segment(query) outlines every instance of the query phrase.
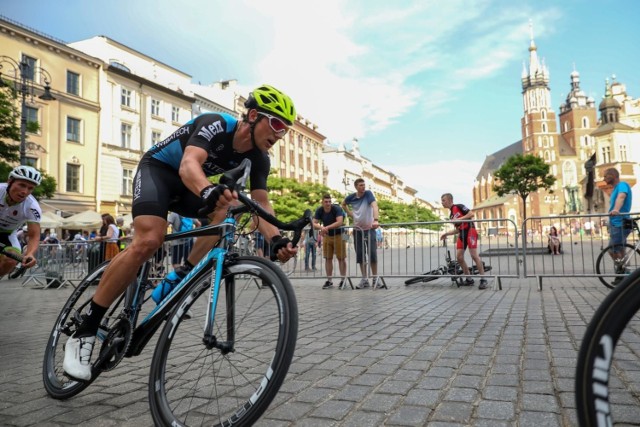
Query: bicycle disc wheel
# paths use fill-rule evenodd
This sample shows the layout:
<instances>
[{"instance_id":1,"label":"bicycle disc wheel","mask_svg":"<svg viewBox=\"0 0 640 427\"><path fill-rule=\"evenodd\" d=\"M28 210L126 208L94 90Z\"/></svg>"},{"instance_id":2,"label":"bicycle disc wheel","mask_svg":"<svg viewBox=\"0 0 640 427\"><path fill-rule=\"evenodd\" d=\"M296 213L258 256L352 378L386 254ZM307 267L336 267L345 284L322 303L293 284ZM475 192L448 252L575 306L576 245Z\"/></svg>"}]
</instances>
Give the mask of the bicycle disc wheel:
<instances>
[{"instance_id":1,"label":"bicycle disc wheel","mask_svg":"<svg viewBox=\"0 0 640 427\"><path fill-rule=\"evenodd\" d=\"M262 415L277 393L288 371L294 352L298 326L297 306L292 287L286 276L268 260L256 257L240 257L224 268L215 315L213 334L219 347L203 343L206 316L210 315L209 311L211 271L207 271L194 277L188 285L190 290L178 303L169 317L156 346L151 367L149 383L149 397L153 419L156 425L251 425ZM189 312L190 319L182 315Z\"/></svg>"},{"instance_id":2,"label":"bicycle disc wheel","mask_svg":"<svg viewBox=\"0 0 640 427\"><path fill-rule=\"evenodd\" d=\"M614 262L610 255L608 253L612 246L609 246L602 250L602 251L599 255L596 262L596 273L599 275L598 278L607 288L614 288L616 285L616 275L616 270ZM629 257L628 263L624 267L632 272L640 267L640 250L636 250L634 246L627 244L625 246L625 253L627 253ZM602 276L604 275L610 275L608 276Z\"/></svg>"},{"instance_id":3,"label":"bicycle disc wheel","mask_svg":"<svg viewBox=\"0 0 640 427\"><path fill-rule=\"evenodd\" d=\"M63 370L64 348L68 337L75 332L81 321L81 314L88 305L95 292L98 283L108 264L106 261L83 279L66 302L57 319L51 332L45 351L43 363L43 380L46 391L52 397L56 399L66 399L79 393L99 376L100 371L94 370L91 380L87 381L76 381L65 375ZM98 339L94 348L94 357L99 348Z\"/></svg>"},{"instance_id":4,"label":"bicycle disc wheel","mask_svg":"<svg viewBox=\"0 0 640 427\"><path fill-rule=\"evenodd\" d=\"M436 269L422 276L417 276L409 279L405 281L405 285L410 285L420 283L424 283L432 281L436 279L437 279L437 277L431 276L431 277L426 275L442 275L442 274L441 270L437 269Z\"/></svg>"},{"instance_id":5,"label":"bicycle disc wheel","mask_svg":"<svg viewBox=\"0 0 640 427\"><path fill-rule=\"evenodd\" d=\"M637 423L640 418L640 347L638 343L638 331L640 327L640 318L638 314L640 305L640 270L625 278L604 300L595 313L586 330L578 355L575 386L576 403L579 425L586 426L612 425L614 421L629 425Z\"/></svg>"}]
</instances>

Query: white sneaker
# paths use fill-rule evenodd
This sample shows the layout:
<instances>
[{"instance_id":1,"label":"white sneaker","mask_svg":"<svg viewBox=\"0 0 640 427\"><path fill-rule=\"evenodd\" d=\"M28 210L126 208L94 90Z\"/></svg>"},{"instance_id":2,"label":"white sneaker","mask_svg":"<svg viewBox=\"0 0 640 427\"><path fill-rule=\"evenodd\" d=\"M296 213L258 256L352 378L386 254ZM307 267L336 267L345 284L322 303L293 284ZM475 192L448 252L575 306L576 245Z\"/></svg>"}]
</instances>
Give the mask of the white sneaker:
<instances>
[{"instance_id":1,"label":"white sneaker","mask_svg":"<svg viewBox=\"0 0 640 427\"><path fill-rule=\"evenodd\" d=\"M375 276L372 281L372 286L374 289L378 289L383 288L384 285L383 284L379 276Z\"/></svg>"},{"instance_id":2,"label":"white sneaker","mask_svg":"<svg viewBox=\"0 0 640 427\"><path fill-rule=\"evenodd\" d=\"M92 378L91 362L90 360L95 341L95 336L76 338L72 336L67 341L65 345L65 354L63 364L63 369L69 376L81 380L88 381Z\"/></svg>"},{"instance_id":3,"label":"white sneaker","mask_svg":"<svg viewBox=\"0 0 640 427\"><path fill-rule=\"evenodd\" d=\"M360 282L356 287L356 289L361 289L368 288L370 287L368 279L364 278L362 278Z\"/></svg>"}]
</instances>

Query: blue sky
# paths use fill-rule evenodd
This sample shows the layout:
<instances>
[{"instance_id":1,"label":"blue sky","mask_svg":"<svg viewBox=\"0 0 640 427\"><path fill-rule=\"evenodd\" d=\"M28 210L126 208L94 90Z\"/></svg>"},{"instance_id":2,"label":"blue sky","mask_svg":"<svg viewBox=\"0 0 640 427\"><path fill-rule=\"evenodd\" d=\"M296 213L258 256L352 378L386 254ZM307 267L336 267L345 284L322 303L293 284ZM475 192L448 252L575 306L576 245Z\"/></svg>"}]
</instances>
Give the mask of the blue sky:
<instances>
[{"instance_id":1,"label":"blue sky","mask_svg":"<svg viewBox=\"0 0 640 427\"><path fill-rule=\"evenodd\" d=\"M528 61L529 23L531 19L538 53L550 69L552 97L556 112L569 89L569 74L575 69L581 73L581 88L599 102L604 92L604 79L614 74L634 98L640 97L640 25L640 1L544 0L460 0L434 1L324 0L320 2L241 0L234 1L200 0L121 0L99 1L77 0L0 0L0 14L69 43L103 34L193 76L193 81L208 84L218 80L237 79L240 85L248 89L266 81L291 94L301 115L316 123L332 145L358 137L362 154L378 165L397 173L426 200L437 200L443 192L453 192L456 201L471 205L471 188L485 156L520 139L522 104L520 77L524 61Z\"/></svg>"}]
</instances>

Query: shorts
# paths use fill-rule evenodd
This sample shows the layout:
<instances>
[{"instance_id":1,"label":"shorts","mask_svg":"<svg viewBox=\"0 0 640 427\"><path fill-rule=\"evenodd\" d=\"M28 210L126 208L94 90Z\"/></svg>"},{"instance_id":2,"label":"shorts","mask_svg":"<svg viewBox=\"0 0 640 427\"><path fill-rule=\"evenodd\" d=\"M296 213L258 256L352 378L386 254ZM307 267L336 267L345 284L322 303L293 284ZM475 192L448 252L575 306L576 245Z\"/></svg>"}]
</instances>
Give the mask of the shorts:
<instances>
[{"instance_id":1,"label":"shorts","mask_svg":"<svg viewBox=\"0 0 640 427\"><path fill-rule=\"evenodd\" d=\"M169 210L189 218L198 218L198 210L204 206L202 200L185 186L177 171L156 160L144 157L139 164L134 180L133 189L132 216L147 215L157 216L166 219Z\"/></svg>"},{"instance_id":2,"label":"shorts","mask_svg":"<svg viewBox=\"0 0 640 427\"><path fill-rule=\"evenodd\" d=\"M610 238L609 245L614 247L610 250L613 252L620 252L625 251L623 247L626 243L627 236L629 235L632 230L628 228L621 226L611 226L610 224L609 230Z\"/></svg>"},{"instance_id":3,"label":"shorts","mask_svg":"<svg viewBox=\"0 0 640 427\"><path fill-rule=\"evenodd\" d=\"M478 241L478 236L476 228L466 228L468 229L459 230L458 238L456 244L456 248L466 250L468 246L468 248L472 249L476 249Z\"/></svg>"},{"instance_id":4,"label":"shorts","mask_svg":"<svg viewBox=\"0 0 640 427\"><path fill-rule=\"evenodd\" d=\"M342 238L342 234L337 234L333 236L324 236L322 246L323 244L323 257L327 259L332 259L335 253L336 258L341 259L346 259L346 242Z\"/></svg>"},{"instance_id":5,"label":"shorts","mask_svg":"<svg viewBox=\"0 0 640 427\"><path fill-rule=\"evenodd\" d=\"M359 264L363 264L365 244L369 255L369 259L372 264L377 263L377 256L376 233L374 229L366 230L362 230L355 228L354 231L354 241L356 256L356 262Z\"/></svg>"}]
</instances>

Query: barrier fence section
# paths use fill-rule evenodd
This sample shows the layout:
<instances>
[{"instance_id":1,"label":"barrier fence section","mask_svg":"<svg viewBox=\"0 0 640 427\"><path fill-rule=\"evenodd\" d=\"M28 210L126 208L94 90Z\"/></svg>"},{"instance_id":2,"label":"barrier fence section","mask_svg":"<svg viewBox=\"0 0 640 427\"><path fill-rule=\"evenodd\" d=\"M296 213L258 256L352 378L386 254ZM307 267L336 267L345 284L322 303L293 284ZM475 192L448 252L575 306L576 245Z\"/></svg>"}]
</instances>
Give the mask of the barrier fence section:
<instances>
[{"instance_id":1,"label":"barrier fence section","mask_svg":"<svg viewBox=\"0 0 640 427\"><path fill-rule=\"evenodd\" d=\"M538 279L538 286L541 290L543 278L579 277L612 277L617 276L613 262L609 255L602 252L609 244L609 224L610 216L606 214L590 214L586 215L567 215L548 217L530 217L523 222L521 230L521 242L523 257L523 277L534 277ZM633 270L640 267L640 254L637 230L632 230L627 239L627 244L634 247L635 251L630 260L629 269ZM561 245L560 255L553 255L549 247L549 234L551 227L556 227ZM639 217L640 213L631 213L630 217Z\"/></svg>"},{"instance_id":2,"label":"barrier fence section","mask_svg":"<svg viewBox=\"0 0 640 427\"><path fill-rule=\"evenodd\" d=\"M473 219L478 233L478 252L483 262L491 267L486 276L496 279L500 290L502 278L537 278L540 290L544 278L617 276L613 263L604 249L609 245L608 214L593 214L589 215L569 215L527 218L519 230L513 219ZM440 236L459 224L455 221L432 221L382 224L371 244L377 255L377 277L409 279L439 269L438 276L442 283L458 276L447 268L447 259L455 263L457 236L449 236L442 242ZM46 288L58 288L68 284L75 286L91 271L102 262L101 242L68 241L57 244L41 244L37 253L38 264L24 273L23 285L32 282ZM305 245L304 239L300 244L297 259L289 264L287 273L291 279L317 279L319 287L327 280L326 262L321 244ZM186 245L192 243L192 238L167 243L153 256L152 280L161 280L176 264L181 264ZM371 265L367 263L364 275L356 262L355 235L366 236L352 227L342 227L346 248L346 277L351 288L363 277L374 277ZM633 248L629 269L640 268L640 242L637 228L627 238L628 247ZM256 255L255 242L251 238L241 237L237 244L238 253ZM557 229L561 245L561 254L553 255L548 245L550 231L553 226ZM336 257L332 261L334 283L342 278ZM463 254L469 268L473 265L468 249ZM306 255L310 248L315 249L316 261L313 266L311 253ZM639 217L640 213L631 213L631 217Z\"/></svg>"},{"instance_id":3,"label":"barrier fence section","mask_svg":"<svg viewBox=\"0 0 640 427\"><path fill-rule=\"evenodd\" d=\"M457 225L455 221L432 221L427 222L393 223L382 224L373 243L377 257L377 275L383 278L410 278L447 266L447 256L456 261L456 236L448 236L444 242L440 240L441 234ZM519 277L519 270L517 228L513 221L506 219L473 220L479 232L478 251L485 264L491 265L491 270L486 274L496 278ZM361 243L365 246L366 233L355 233L355 227L343 227L343 235L347 241L347 277L352 286L354 277L358 282L362 276L370 278L374 276L370 264L363 275L356 261L355 244ZM321 245L316 245L316 265L305 264L307 245L300 245L296 269L290 277L294 279L317 277L319 285L323 284L327 277L324 258ZM337 260L333 258L333 282L339 281L340 277ZM467 266L471 267L473 263L468 250L464 253ZM448 274L444 268L445 274L437 274L444 279L456 277L456 274ZM355 234L361 235L362 242L354 242Z\"/></svg>"}]
</instances>

